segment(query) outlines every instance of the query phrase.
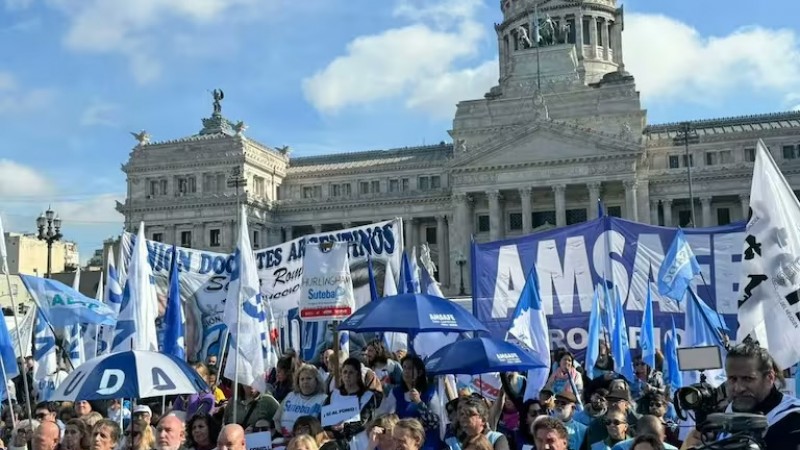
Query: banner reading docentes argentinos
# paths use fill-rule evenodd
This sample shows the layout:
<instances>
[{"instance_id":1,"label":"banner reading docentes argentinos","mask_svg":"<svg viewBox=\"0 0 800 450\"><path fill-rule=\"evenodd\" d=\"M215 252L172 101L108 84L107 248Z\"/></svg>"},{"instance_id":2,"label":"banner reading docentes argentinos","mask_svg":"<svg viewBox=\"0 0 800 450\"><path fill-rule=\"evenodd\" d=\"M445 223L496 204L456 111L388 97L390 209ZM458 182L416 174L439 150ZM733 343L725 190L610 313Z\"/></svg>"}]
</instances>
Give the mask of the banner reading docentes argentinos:
<instances>
[{"instance_id":1,"label":"banner reading docentes argentinos","mask_svg":"<svg viewBox=\"0 0 800 450\"><path fill-rule=\"evenodd\" d=\"M543 306L547 315L552 347L566 347L579 354L585 349L589 316L595 286L605 278L614 283L624 303L632 350L637 347L647 283L654 281L677 229L646 225L615 218L603 218L584 223L502 241L475 245L473 249L473 307L475 316L488 326L493 335L503 338L510 324L510 318L525 283L527 273L536 266ZM707 284L697 277L693 289L712 307L722 314L730 328L730 336L735 338L739 275L744 229L743 222L726 226L684 230L687 239L697 257ZM662 343L673 316L677 327L683 328L685 301L679 305L658 295L658 290L654 282L652 288L657 342ZM611 250L611 259L604 257L607 242Z\"/></svg>"},{"instance_id":2,"label":"banner reading docentes argentinos","mask_svg":"<svg viewBox=\"0 0 800 450\"><path fill-rule=\"evenodd\" d=\"M262 291L270 302L276 317L284 316L297 307L301 292L301 286L306 246L330 241L347 243L351 274L357 308L370 300L367 255L371 257L375 277L381 287L387 263L391 265L393 273L399 273L402 250L402 238L400 220L394 220L342 230L305 236L279 245L255 251ZM181 293L184 302L186 319L185 336L187 355L189 359L205 359L206 354L217 354L224 335L225 327L222 320L227 284L233 262L231 255L178 247ZM155 275L160 306L159 315L164 313L172 248L169 244L147 241L149 257ZM123 237L123 248L128 256L135 236L127 233Z\"/></svg>"}]
</instances>

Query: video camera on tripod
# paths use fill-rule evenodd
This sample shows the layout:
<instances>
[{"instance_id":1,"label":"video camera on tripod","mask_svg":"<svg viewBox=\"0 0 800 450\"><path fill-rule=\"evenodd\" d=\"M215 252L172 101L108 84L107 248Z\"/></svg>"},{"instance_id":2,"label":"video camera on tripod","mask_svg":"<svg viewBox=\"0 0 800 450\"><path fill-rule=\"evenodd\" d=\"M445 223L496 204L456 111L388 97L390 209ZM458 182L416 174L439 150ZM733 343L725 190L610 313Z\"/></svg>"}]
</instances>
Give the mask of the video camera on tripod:
<instances>
[{"instance_id":1,"label":"video camera on tripod","mask_svg":"<svg viewBox=\"0 0 800 450\"><path fill-rule=\"evenodd\" d=\"M697 430L705 437L712 437L710 441L703 440L703 445L695 450L764 450L763 437L768 427L767 419L763 415L740 413L724 413L727 400L727 394L724 382L716 388L708 383L705 371L723 369L723 364L721 348L717 346L702 346L704 347L678 348L678 362L680 371L700 371L700 382L677 390L674 396L674 404L677 416L682 420L687 420L688 411L692 411Z\"/></svg>"}]
</instances>

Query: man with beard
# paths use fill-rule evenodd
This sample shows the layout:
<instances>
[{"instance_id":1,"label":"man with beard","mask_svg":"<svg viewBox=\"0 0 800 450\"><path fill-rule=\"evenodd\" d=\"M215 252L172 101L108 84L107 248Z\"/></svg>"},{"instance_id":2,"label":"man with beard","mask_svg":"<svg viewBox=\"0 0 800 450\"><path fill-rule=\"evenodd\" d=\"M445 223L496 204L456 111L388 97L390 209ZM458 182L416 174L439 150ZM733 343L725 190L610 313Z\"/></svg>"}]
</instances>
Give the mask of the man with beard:
<instances>
[{"instance_id":1,"label":"man with beard","mask_svg":"<svg viewBox=\"0 0 800 450\"><path fill-rule=\"evenodd\" d=\"M573 416L575 412L575 406L578 400L573 393L569 391L563 391L555 395L555 408L551 415L562 422L566 428L568 433L569 449L580 449L586 435L587 426L574 420Z\"/></svg>"},{"instance_id":2,"label":"man with beard","mask_svg":"<svg viewBox=\"0 0 800 450\"><path fill-rule=\"evenodd\" d=\"M591 424L592 420L597 419L606 414L607 410L607 402L605 397L610 393L606 390L601 388L592 393L589 404L588 402L583 409L575 413L574 420L587 426L587 427Z\"/></svg>"}]
</instances>

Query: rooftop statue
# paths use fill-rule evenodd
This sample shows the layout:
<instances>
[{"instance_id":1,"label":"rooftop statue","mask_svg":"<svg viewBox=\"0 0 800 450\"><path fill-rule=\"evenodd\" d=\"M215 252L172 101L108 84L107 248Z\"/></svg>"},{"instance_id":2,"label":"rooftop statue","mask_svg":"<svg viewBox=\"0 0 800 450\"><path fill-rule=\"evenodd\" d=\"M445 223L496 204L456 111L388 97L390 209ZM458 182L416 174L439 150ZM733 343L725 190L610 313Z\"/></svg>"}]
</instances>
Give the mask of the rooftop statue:
<instances>
[{"instance_id":1,"label":"rooftop statue","mask_svg":"<svg viewBox=\"0 0 800 450\"><path fill-rule=\"evenodd\" d=\"M144 146L149 144L150 143L151 135L147 132L144 130L142 130L138 133L130 132L131 135L137 140L138 144L138 146Z\"/></svg>"},{"instance_id":2,"label":"rooftop statue","mask_svg":"<svg viewBox=\"0 0 800 450\"><path fill-rule=\"evenodd\" d=\"M213 105L214 114L221 114L221 102L224 98L224 92L220 89L215 89L211 92L214 100Z\"/></svg>"}]
</instances>

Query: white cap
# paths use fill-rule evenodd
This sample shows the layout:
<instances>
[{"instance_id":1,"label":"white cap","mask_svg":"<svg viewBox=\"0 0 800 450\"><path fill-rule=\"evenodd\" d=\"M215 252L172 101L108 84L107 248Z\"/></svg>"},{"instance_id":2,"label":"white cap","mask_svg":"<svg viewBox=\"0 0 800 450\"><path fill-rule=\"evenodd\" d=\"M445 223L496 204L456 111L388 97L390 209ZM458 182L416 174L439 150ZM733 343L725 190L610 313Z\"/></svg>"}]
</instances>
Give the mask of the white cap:
<instances>
[{"instance_id":1,"label":"white cap","mask_svg":"<svg viewBox=\"0 0 800 450\"><path fill-rule=\"evenodd\" d=\"M146 405L137 405L134 410L132 414L145 413L152 416L152 411L150 407Z\"/></svg>"}]
</instances>

